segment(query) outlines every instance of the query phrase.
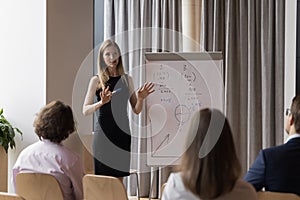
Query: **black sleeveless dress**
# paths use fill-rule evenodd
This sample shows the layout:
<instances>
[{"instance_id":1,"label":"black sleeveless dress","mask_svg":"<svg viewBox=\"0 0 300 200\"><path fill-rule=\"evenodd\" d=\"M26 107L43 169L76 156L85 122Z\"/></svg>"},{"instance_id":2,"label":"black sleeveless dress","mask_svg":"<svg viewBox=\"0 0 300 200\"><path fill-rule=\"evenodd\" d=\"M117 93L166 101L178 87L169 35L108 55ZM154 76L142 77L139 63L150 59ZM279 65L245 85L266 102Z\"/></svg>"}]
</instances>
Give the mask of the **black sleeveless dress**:
<instances>
[{"instance_id":1,"label":"black sleeveless dress","mask_svg":"<svg viewBox=\"0 0 300 200\"><path fill-rule=\"evenodd\" d=\"M119 77L110 77L107 83L109 86L110 91L118 90L118 92L114 93L111 99L111 101L104 105L99 110L99 114L93 141L93 148L94 160L95 174L100 175L105 175L117 177L129 176L131 146L131 137L127 108L129 96L128 79L127 74L123 78ZM97 100L101 100L99 93L103 89L101 88L96 92Z\"/></svg>"}]
</instances>

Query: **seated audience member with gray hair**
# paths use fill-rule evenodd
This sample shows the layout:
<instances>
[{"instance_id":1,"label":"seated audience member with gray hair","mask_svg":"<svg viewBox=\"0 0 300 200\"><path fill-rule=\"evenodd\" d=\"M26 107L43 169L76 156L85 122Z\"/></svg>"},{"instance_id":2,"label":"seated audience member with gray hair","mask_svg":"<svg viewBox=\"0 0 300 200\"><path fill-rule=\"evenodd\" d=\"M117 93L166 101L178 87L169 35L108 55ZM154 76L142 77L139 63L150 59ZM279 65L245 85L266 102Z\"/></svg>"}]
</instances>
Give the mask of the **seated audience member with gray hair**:
<instances>
[{"instance_id":1,"label":"seated audience member with gray hair","mask_svg":"<svg viewBox=\"0 0 300 200\"><path fill-rule=\"evenodd\" d=\"M200 111L197 111L191 120L190 128L186 144L186 149L181 160L180 171L176 173L171 173L168 180L163 193L162 200L177 200L181 199L190 200L208 199L229 200L253 200L257 199L257 195L255 189L248 183L240 179L241 167L235 151L231 130L228 122L224 115L219 111L214 109L204 109Z\"/></svg>"},{"instance_id":2,"label":"seated audience member with gray hair","mask_svg":"<svg viewBox=\"0 0 300 200\"><path fill-rule=\"evenodd\" d=\"M293 98L292 102L291 107L286 110L286 118L285 129L288 134L289 135L285 144L261 150L253 164L248 171L244 178L248 182L252 184L258 192L264 188L266 191L277 192L290 193L294 193L300 195L300 126L300 95L298 95Z\"/></svg>"},{"instance_id":3,"label":"seated audience member with gray hair","mask_svg":"<svg viewBox=\"0 0 300 200\"><path fill-rule=\"evenodd\" d=\"M13 184L15 188L16 175L21 172L50 174L54 176L60 184L65 200L82 200L83 198L82 180L84 173L82 161L78 155L65 147L62 143L71 134L75 131L75 123L71 107L60 101L53 101L42 108L35 119L34 124L35 132L39 139L36 143L30 145L21 152L13 168Z\"/></svg>"}]
</instances>

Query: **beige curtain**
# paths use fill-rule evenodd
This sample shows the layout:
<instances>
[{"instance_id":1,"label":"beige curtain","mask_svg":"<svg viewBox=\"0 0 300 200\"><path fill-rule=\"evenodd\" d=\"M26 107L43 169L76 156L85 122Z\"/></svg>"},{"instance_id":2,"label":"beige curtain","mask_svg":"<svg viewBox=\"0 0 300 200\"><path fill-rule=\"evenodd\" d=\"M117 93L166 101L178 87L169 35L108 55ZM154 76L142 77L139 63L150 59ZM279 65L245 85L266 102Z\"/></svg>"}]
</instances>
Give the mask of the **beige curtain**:
<instances>
[{"instance_id":1,"label":"beige curtain","mask_svg":"<svg viewBox=\"0 0 300 200\"><path fill-rule=\"evenodd\" d=\"M181 50L182 46L181 38L180 34L181 30L181 0L105 0L104 39L113 38L120 46L122 53L122 57L126 70L134 79L134 84L136 88L144 83L144 52L159 52L163 51L176 52ZM153 185L151 197L158 197L160 186L166 181L171 168L156 166L148 166L146 160L146 138L144 126L145 124L145 114L143 110L142 115L131 114L132 146L132 162L131 167L139 171L140 189L141 196L148 196L151 185ZM127 188L128 192L135 196L136 187L134 176L126 181L131 186Z\"/></svg>"},{"instance_id":2,"label":"beige curtain","mask_svg":"<svg viewBox=\"0 0 300 200\"><path fill-rule=\"evenodd\" d=\"M272 146L283 143L284 127L284 50L284 32L285 0L202 0L203 7L202 28L201 41L206 51L223 51L225 74L226 101L225 105L227 114L233 131L237 149L243 168L243 175L253 162L261 148Z\"/></svg>"}]
</instances>

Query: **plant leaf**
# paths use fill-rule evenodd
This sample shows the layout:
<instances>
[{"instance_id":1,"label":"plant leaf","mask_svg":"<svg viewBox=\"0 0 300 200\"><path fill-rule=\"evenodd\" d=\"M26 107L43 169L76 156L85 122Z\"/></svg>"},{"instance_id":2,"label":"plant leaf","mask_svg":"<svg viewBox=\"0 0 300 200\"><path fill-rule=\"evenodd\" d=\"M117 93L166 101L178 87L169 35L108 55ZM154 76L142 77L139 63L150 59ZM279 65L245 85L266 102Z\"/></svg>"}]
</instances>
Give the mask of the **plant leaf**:
<instances>
[{"instance_id":1,"label":"plant leaf","mask_svg":"<svg viewBox=\"0 0 300 200\"><path fill-rule=\"evenodd\" d=\"M23 134L19 129L15 127L14 129L21 135L23 135Z\"/></svg>"},{"instance_id":2,"label":"plant leaf","mask_svg":"<svg viewBox=\"0 0 300 200\"><path fill-rule=\"evenodd\" d=\"M10 143L10 147L12 150L15 146L15 141L13 140L12 139Z\"/></svg>"},{"instance_id":3,"label":"plant leaf","mask_svg":"<svg viewBox=\"0 0 300 200\"><path fill-rule=\"evenodd\" d=\"M22 137L22 133L23 134L18 128L12 126L8 121L2 114L3 114L3 110L1 107L0 112L0 146L3 146L4 150L5 148L6 153L8 152L8 148L12 148L11 149L15 148L16 144L14 139L17 131ZM23 140L23 137L22 138Z\"/></svg>"}]
</instances>

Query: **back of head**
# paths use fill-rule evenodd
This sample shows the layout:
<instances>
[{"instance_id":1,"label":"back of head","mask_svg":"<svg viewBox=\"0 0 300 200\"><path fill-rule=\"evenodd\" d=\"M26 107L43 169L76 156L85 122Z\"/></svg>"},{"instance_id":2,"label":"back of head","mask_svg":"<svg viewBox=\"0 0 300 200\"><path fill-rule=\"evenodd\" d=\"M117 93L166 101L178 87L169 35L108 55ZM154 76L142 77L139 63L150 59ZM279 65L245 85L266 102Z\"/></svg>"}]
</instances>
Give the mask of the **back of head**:
<instances>
[{"instance_id":1,"label":"back of head","mask_svg":"<svg viewBox=\"0 0 300 200\"><path fill-rule=\"evenodd\" d=\"M42 139L47 139L53 142L58 143L59 143L67 138L68 138L69 134L70 134L75 131L75 124L71 107L67 105L60 101L53 101L43 107L37 115L34 122L35 132L41 140Z\"/></svg>"},{"instance_id":2,"label":"back of head","mask_svg":"<svg viewBox=\"0 0 300 200\"><path fill-rule=\"evenodd\" d=\"M297 133L300 133L300 95L298 95L293 98L291 107L291 111L292 117L293 115L295 129Z\"/></svg>"},{"instance_id":3,"label":"back of head","mask_svg":"<svg viewBox=\"0 0 300 200\"><path fill-rule=\"evenodd\" d=\"M203 199L210 199L215 198L232 190L233 186L240 175L241 167L235 151L235 148L230 127L228 122L224 115L220 111L213 109L203 109L203 110L196 112L191 121L191 125L186 145L187 149L182 158L181 169L182 167L182 177L185 186L196 195Z\"/></svg>"}]
</instances>

